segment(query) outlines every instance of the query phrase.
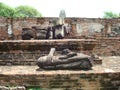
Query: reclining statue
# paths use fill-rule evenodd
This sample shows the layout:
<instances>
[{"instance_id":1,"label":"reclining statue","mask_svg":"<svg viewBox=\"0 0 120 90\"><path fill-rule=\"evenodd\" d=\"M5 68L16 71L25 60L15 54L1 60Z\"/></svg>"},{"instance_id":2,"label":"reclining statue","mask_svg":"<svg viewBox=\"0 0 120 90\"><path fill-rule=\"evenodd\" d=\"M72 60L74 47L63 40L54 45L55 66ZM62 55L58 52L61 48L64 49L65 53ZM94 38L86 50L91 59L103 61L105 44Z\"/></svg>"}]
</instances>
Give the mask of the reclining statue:
<instances>
[{"instance_id":1,"label":"reclining statue","mask_svg":"<svg viewBox=\"0 0 120 90\"><path fill-rule=\"evenodd\" d=\"M51 48L51 49L48 55L46 56L44 56L40 57L37 61L37 65L40 67L38 68L50 70L51 69L55 70L58 69L91 69L92 65L92 61L90 56L80 53L72 52L72 51L68 49L64 49L60 55L54 55L55 51L55 48Z\"/></svg>"}]
</instances>

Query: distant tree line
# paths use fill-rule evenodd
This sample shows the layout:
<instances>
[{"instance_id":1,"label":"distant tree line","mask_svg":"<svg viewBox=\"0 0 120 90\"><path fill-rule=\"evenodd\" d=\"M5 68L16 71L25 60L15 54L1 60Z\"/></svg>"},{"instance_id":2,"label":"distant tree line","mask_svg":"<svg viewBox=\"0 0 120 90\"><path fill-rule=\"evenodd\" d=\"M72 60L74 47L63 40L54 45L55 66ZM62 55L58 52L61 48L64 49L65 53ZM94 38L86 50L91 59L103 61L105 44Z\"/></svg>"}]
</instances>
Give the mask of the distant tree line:
<instances>
[{"instance_id":1,"label":"distant tree line","mask_svg":"<svg viewBox=\"0 0 120 90\"><path fill-rule=\"evenodd\" d=\"M107 11L105 12L104 13L103 19L104 18L120 18L120 15L112 12L113 11Z\"/></svg>"},{"instance_id":2,"label":"distant tree line","mask_svg":"<svg viewBox=\"0 0 120 90\"><path fill-rule=\"evenodd\" d=\"M24 5L23 5L13 8L3 3L0 3L0 16L7 17L42 17L42 14L34 8L30 6ZM107 11L105 12L104 13L103 19L104 18L120 18L120 14L113 13L112 11ZM61 14L63 16L64 15L66 17L65 11L63 10L62 9L59 16L61 17Z\"/></svg>"},{"instance_id":3,"label":"distant tree line","mask_svg":"<svg viewBox=\"0 0 120 90\"><path fill-rule=\"evenodd\" d=\"M43 15L34 8L30 6L24 5L23 5L13 8L3 3L0 3L0 16L7 17L40 17Z\"/></svg>"}]
</instances>

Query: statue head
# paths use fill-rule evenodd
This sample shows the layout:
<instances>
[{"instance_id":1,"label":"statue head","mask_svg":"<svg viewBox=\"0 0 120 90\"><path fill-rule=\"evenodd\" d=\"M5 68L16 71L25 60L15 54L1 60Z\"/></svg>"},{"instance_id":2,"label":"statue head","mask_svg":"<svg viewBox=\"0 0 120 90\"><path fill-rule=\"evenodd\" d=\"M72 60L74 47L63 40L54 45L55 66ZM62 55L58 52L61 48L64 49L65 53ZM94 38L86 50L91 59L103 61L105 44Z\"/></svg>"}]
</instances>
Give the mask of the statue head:
<instances>
[{"instance_id":1,"label":"statue head","mask_svg":"<svg viewBox=\"0 0 120 90\"><path fill-rule=\"evenodd\" d=\"M62 54L69 54L67 53L72 52L68 49L64 49L62 52Z\"/></svg>"}]
</instances>

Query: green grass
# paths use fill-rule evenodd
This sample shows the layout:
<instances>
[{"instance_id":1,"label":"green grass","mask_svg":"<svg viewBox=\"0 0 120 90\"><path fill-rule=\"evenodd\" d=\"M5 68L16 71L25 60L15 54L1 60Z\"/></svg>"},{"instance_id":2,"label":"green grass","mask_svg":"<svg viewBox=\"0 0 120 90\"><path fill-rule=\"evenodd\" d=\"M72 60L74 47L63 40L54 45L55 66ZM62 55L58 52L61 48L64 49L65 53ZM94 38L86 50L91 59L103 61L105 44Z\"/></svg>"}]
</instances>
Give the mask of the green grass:
<instances>
[{"instance_id":1,"label":"green grass","mask_svg":"<svg viewBox=\"0 0 120 90\"><path fill-rule=\"evenodd\" d=\"M40 88L30 88L27 90L43 90Z\"/></svg>"}]
</instances>

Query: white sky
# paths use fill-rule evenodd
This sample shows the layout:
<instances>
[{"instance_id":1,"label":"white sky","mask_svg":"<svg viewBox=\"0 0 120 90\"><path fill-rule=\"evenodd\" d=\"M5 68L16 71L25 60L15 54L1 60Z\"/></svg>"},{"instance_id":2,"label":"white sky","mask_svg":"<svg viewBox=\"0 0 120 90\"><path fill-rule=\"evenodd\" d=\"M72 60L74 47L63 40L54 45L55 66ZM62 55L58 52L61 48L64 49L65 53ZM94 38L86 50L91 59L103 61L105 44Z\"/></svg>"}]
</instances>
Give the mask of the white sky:
<instances>
[{"instance_id":1,"label":"white sky","mask_svg":"<svg viewBox=\"0 0 120 90\"><path fill-rule=\"evenodd\" d=\"M21 5L27 5L31 6L35 8L40 12L41 12L44 17L59 17L59 13L61 9L64 9L66 13L66 16L69 17L79 17L96 18L103 17L103 12L106 11L113 11L111 12L119 14L120 12L120 5L119 0L0 0L0 2L2 2L10 6L15 7Z\"/></svg>"}]
</instances>

